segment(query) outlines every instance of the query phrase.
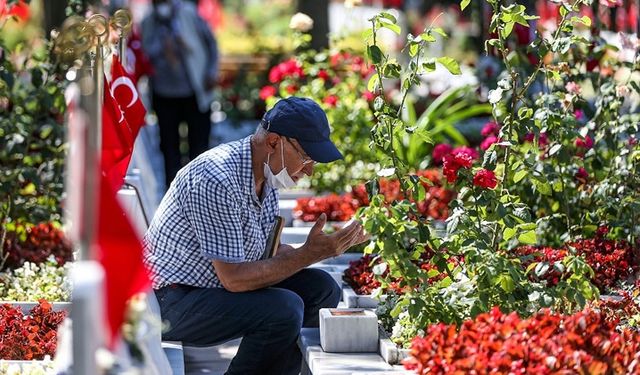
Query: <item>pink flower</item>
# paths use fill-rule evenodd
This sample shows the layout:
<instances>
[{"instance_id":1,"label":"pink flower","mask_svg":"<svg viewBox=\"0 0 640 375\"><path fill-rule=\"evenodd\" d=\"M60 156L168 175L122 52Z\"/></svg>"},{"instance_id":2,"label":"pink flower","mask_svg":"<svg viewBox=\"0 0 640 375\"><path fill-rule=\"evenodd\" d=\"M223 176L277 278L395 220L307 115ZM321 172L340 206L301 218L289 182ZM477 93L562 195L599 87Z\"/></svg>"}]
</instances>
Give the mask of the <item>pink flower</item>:
<instances>
[{"instance_id":1,"label":"pink flower","mask_svg":"<svg viewBox=\"0 0 640 375\"><path fill-rule=\"evenodd\" d=\"M494 172L483 168L477 171L473 178L473 184L480 187L490 189L494 189L497 185L497 179Z\"/></svg>"},{"instance_id":2,"label":"pink flower","mask_svg":"<svg viewBox=\"0 0 640 375\"><path fill-rule=\"evenodd\" d=\"M565 86L565 90L566 88L567 92L577 95L580 95L581 91L581 86L578 84L572 81L570 82L568 82Z\"/></svg>"},{"instance_id":3,"label":"pink flower","mask_svg":"<svg viewBox=\"0 0 640 375\"><path fill-rule=\"evenodd\" d=\"M457 173L460 168L470 168L474 160L467 154L463 153L453 154L444 155L443 162L443 173L446 177L449 183L454 183L457 179Z\"/></svg>"},{"instance_id":4,"label":"pink flower","mask_svg":"<svg viewBox=\"0 0 640 375\"><path fill-rule=\"evenodd\" d=\"M574 112L574 114L575 116L578 121L582 121L585 117L584 111L580 110L581 109L576 109Z\"/></svg>"},{"instance_id":5,"label":"pink flower","mask_svg":"<svg viewBox=\"0 0 640 375\"><path fill-rule=\"evenodd\" d=\"M322 101L330 107L335 107L337 104L338 100L337 96L333 95L328 95L330 96L325 97L324 101Z\"/></svg>"},{"instance_id":6,"label":"pink flower","mask_svg":"<svg viewBox=\"0 0 640 375\"><path fill-rule=\"evenodd\" d=\"M432 155L433 163L436 165L441 165L444 157L445 156L451 153L453 149L449 144L442 143L435 146L432 151Z\"/></svg>"},{"instance_id":7,"label":"pink flower","mask_svg":"<svg viewBox=\"0 0 640 375\"><path fill-rule=\"evenodd\" d=\"M628 142L629 146L633 146L632 147L638 144L638 139L633 135L629 138Z\"/></svg>"},{"instance_id":8,"label":"pink flower","mask_svg":"<svg viewBox=\"0 0 640 375\"><path fill-rule=\"evenodd\" d=\"M491 121L486 123L481 131L481 136L486 137L490 135L498 135L500 128L498 124L495 122Z\"/></svg>"},{"instance_id":9,"label":"pink flower","mask_svg":"<svg viewBox=\"0 0 640 375\"><path fill-rule=\"evenodd\" d=\"M495 143L499 142L499 139L494 135L492 135L488 137L481 143L480 148L484 151L488 149L489 147Z\"/></svg>"},{"instance_id":10,"label":"pink flower","mask_svg":"<svg viewBox=\"0 0 640 375\"><path fill-rule=\"evenodd\" d=\"M592 148L594 143L593 139L589 136L588 135L583 139L578 137L575 141L575 146L581 148L590 149Z\"/></svg>"},{"instance_id":11,"label":"pink flower","mask_svg":"<svg viewBox=\"0 0 640 375\"><path fill-rule=\"evenodd\" d=\"M587 179L588 179L589 175L585 168L581 167L580 167L576 173L575 175L576 179L582 183L586 183Z\"/></svg>"},{"instance_id":12,"label":"pink flower","mask_svg":"<svg viewBox=\"0 0 640 375\"><path fill-rule=\"evenodd\" d=\"M259 96L262 100L267 100L268 98L273 97L276 93L276 88L272 86L268 85L260 89Z\"/></svg>"},{"instance_id":13,"label":"pink flower","mask_svg":"<svg viewBox=\"0 0 640 375\"><path fill-rule=\"evenodd\" d=\"M538 143L540 147L544 147L548 145L548 143L549 143L547 134L545 132L541 132L539 138Z\"/></svg>"},{"instance_id":14,"label":"pink flower","mask_svg":"<svg viewBox=\"0 0 640 375\"><path fill-rule=\"evenodd\" d=\"M300 63L294 59L290 59L279 64L275 66L270 70L269 75L269 81L272 83L277 83L288 77L296 78L300 78L304 77L304 72Z\"/></svg>"},{"instance_id":15,"label":"pink flower","mask_svg":"<svg viewBox=\"0 0 640 375\"><path fill-rule=\"evenodd\" d=\"M375 97L375 95L371 92L367 90L363 92L362 97L368 101L372 101Z\"/></svg>"},{"instance_id":16,"label":"pink flower","mask_svg":"<svg viewBox=\"0 0 640 375\"><path fill-rule=\"evenodd\" d=\"M465 146L461 146L455 148L450 152L455 155L459 154L463 154L467 155L473 160L479 159L480 155L479 154L475 149Z\"/></svg>"},{"instance_id":17,"label":"pink flower","mask_svg":"<svg viewBox=\"0 0 640 375\"><path fill-rule=\"evenodd\" d=\"M610 8L613 8L618 7L623 5L623 1L621 0L600 0L600 4L604 4L606 6Z\"/></svg>"}]
</instances>

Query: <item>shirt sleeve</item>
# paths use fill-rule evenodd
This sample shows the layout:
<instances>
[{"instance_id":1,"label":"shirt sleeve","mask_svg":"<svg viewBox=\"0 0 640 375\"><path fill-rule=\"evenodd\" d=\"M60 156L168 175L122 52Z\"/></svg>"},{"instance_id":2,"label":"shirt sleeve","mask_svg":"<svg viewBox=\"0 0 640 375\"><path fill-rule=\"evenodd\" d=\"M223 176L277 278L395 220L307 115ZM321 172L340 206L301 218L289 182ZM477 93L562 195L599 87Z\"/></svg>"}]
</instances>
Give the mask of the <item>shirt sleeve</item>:
<instances>
[{"instance_id":1,"label":"shirt sleeve","mask_svg":"<svg viewBox=\"0 0 640 375\"><path fill-rule=\"evenodd\" d=\"M244 243L241 218L242 214L237 196L223 182L210 179L202 179L195 182L188 191L183 207L186 218L194 229L195 235L199 243L202 256L208 259L224 261L230 263L239 263L245 261Z\"/></svg>"}]
</instances>

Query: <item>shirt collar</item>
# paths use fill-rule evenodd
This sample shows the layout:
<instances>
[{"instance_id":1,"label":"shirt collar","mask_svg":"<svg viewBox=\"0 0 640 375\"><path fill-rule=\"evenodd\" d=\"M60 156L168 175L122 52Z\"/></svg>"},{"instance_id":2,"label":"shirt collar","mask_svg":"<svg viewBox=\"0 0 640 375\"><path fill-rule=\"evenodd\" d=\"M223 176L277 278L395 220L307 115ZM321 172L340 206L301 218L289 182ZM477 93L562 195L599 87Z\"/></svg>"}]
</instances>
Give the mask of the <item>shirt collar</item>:
<instances>
[{"instance_id":1,"label":"shirt collar","mask_svg":"<svg viewBox=\"0 0 640 375\"><path fill-rule=\"evenodd\" d=\"M242 148L241 153L242 157L241 166L242 183L245 194L250 195L252 199L257 205L261 206L260 200L256 193L254 173L252 167L252 161L251 140L252 136L248 136L242 140L241 147ZM263 195L265 198L272 193L273 187L265 183L263 189Z\"/></svg>"}]
</instances>

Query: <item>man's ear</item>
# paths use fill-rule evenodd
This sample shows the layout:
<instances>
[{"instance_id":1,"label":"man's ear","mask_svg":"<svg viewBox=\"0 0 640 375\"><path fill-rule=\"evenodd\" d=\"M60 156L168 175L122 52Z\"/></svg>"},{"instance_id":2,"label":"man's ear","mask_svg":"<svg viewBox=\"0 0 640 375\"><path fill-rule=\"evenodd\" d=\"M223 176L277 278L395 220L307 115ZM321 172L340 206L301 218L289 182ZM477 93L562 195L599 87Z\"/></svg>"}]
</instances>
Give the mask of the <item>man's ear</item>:
<instances>
[{"instance_id":1,"label":"man's ear","mask_svg":"<svg viewBox=\"0 0 640 375\"><path fill-rule=\"evenodd\" d=\"M280 136L275 133L271 132L267 134L266 141L267 151L270 153L274 152L276 147L280 142Z\"/></svg>"}]
</instances>

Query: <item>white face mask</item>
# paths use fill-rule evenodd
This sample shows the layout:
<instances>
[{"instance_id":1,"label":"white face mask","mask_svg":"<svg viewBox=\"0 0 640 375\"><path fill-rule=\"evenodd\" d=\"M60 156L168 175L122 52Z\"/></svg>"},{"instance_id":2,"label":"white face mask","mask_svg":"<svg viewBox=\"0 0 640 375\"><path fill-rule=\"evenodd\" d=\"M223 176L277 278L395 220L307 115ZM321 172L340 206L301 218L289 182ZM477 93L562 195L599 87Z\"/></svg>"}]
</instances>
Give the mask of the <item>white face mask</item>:
<instances>
[{"instance_id":1,"label":"white face mask","mask_svg":"<svg viewBox=\"0 0 640 375\"><path fill-rule=\"evenodd\" d=\"M171 5L167 3L162 3L156 6L156 11L159 17L163 18L164 19L168 19L171 15L172 12Z\"/></svg>"},{"instance_id":2,"label":"white face mask","mask_svg":"<svg viewBox=\"0 0 640 375\"><path fill-rule=\"evenodd\" d=\"M277 189L285 189L294 187L296 183L289 174L286 167L284 165L284 156L283 143L281 138L281 152L282 162L283 168L278 174L274 175L269 165L270 154L268 155L267 160L264 164L264 174L267 184Z\"/></svg>"}]
</instances>

